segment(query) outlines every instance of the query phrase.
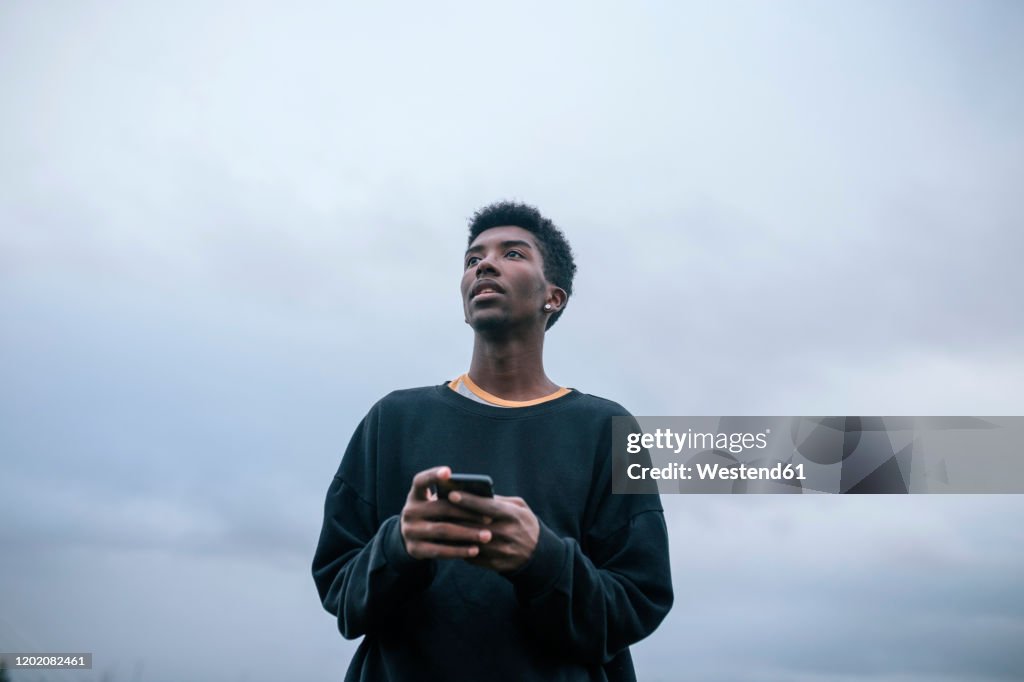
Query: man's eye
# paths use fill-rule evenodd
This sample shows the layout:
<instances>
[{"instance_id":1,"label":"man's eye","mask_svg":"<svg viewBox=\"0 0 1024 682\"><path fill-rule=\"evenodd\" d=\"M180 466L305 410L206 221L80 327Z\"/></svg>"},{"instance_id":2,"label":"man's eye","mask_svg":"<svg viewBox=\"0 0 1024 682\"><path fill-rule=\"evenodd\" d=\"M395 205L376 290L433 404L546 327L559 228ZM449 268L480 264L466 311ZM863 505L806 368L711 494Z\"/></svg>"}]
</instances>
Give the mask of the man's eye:
<instances>
[{"instance_id":1,"label":"man's eye","mask_svg":"<svg viewBox=\"0 0 1024 682\"><path fill-rule=\"evenodd\" d=\"M506 255L506 257L510 256L514 256L517 258L522 258L523 254L521 252L514 250L510 250Z\"/></svg>"},{"instance_id":2,"label":"man's eye","mask_svg":"<svg viewBox=\"0 0 1024 682\"><path fill-rule=\"evenodd\" d=\"M478 257L472 256L474 257L469 257L466 261L466 267L470 267L474 265L479 261Z\"/></svg>"}]
</instances>

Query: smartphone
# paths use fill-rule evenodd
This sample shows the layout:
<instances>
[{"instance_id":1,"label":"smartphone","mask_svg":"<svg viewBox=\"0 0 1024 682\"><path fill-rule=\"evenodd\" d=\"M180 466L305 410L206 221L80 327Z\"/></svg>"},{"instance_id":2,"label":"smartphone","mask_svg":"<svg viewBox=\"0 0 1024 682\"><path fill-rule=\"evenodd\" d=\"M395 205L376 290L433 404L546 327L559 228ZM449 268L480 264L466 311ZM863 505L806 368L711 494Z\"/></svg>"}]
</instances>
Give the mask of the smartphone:
<instances>
[{"instance_id":1,"label":"smartphone","mask_svg":"<svg viewBox=\"0 0 1024 682\"><path fill-rule=\"evenodd\" d=\"M493 481L489 475L465 474L452 473L448 480L438 481L435 487L435 491L440 499L447 499L449 493L456 490L462 491L483 497L494 498Z\"/></svg>"}]
</instances>

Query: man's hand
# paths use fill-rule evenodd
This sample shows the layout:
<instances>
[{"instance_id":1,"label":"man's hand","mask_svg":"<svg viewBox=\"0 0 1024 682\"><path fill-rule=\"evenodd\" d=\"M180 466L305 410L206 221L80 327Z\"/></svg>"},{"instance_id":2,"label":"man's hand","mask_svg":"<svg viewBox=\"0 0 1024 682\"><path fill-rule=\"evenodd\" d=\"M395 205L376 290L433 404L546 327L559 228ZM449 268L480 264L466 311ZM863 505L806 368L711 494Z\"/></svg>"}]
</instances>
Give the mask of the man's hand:
<instances>
[{"instance_id":1,"label":"man's hand","mask_svg":"<svg viewBox=\"0 0 1024 682\"><path fill-rule=\"evenodd\" d=\"M400 516L400 531L408 554L417 559L470 559L479 556L481 544L489 542L493 537L489 528L490 518L467 509L462 509L438 498L430 490L432 485L451 476L451 468L444 466L422 471L415 475L407 499Z\"/></svg>"},{"instance_id":2,"label":"man's hand","mask_svg":"<svg viewBox=\"0 0 1024 682\"><path fill-rule=\"evenodd\" d=\"M489 518L491 522L487 526L492 535L490 541L482 541L479 556L470 559L470 563L501 573L512 572L526 564L532 556L538 542L540 528L538 519L522 498L498 496L486 498L459 491L449 493L448 498L452 505L481 517Z\"/></svg>"}]
</instances>

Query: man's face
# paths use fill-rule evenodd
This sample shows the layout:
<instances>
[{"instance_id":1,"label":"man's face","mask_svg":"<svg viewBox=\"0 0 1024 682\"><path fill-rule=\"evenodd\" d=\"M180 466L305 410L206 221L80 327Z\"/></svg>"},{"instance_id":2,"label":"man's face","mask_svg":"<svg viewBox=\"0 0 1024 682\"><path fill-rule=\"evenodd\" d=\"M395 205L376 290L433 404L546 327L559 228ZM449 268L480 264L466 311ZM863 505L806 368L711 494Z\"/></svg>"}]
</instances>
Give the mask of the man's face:
<instances>
[{"instance_id":1,"label":"man's face","mask_svg":"<svg viewBox=\"0 0 1024 682\"><path fill-rule=\"evenodd\" d=\"M544 275L542 254L532 234L523 228L512 226L503 226L485 230L471 244L465 255L461 289L467 321L477 332L519 327L528 328L539 323L542 329L548 316L542 310L553 286L548 283Z\"/></svg>"}]
</instances>

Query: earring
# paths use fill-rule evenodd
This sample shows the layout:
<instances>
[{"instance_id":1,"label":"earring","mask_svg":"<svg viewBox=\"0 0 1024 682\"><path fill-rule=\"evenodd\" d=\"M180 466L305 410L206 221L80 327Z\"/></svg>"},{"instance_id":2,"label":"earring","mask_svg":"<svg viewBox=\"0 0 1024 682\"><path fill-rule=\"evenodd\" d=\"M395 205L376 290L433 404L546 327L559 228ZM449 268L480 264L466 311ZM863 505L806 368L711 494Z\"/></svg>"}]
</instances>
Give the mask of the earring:
<instances>
[{"instance_id":1,"label":"earring","mask_svg":"<svg viewBox=\"0 0 1024 682\"><path fill-rule=\"evenodd\" d=\"M551 311L552 309L552 305L550 304L545 304L544 306L544 310L547 311Z\"/></svg>"}]
</instances>

